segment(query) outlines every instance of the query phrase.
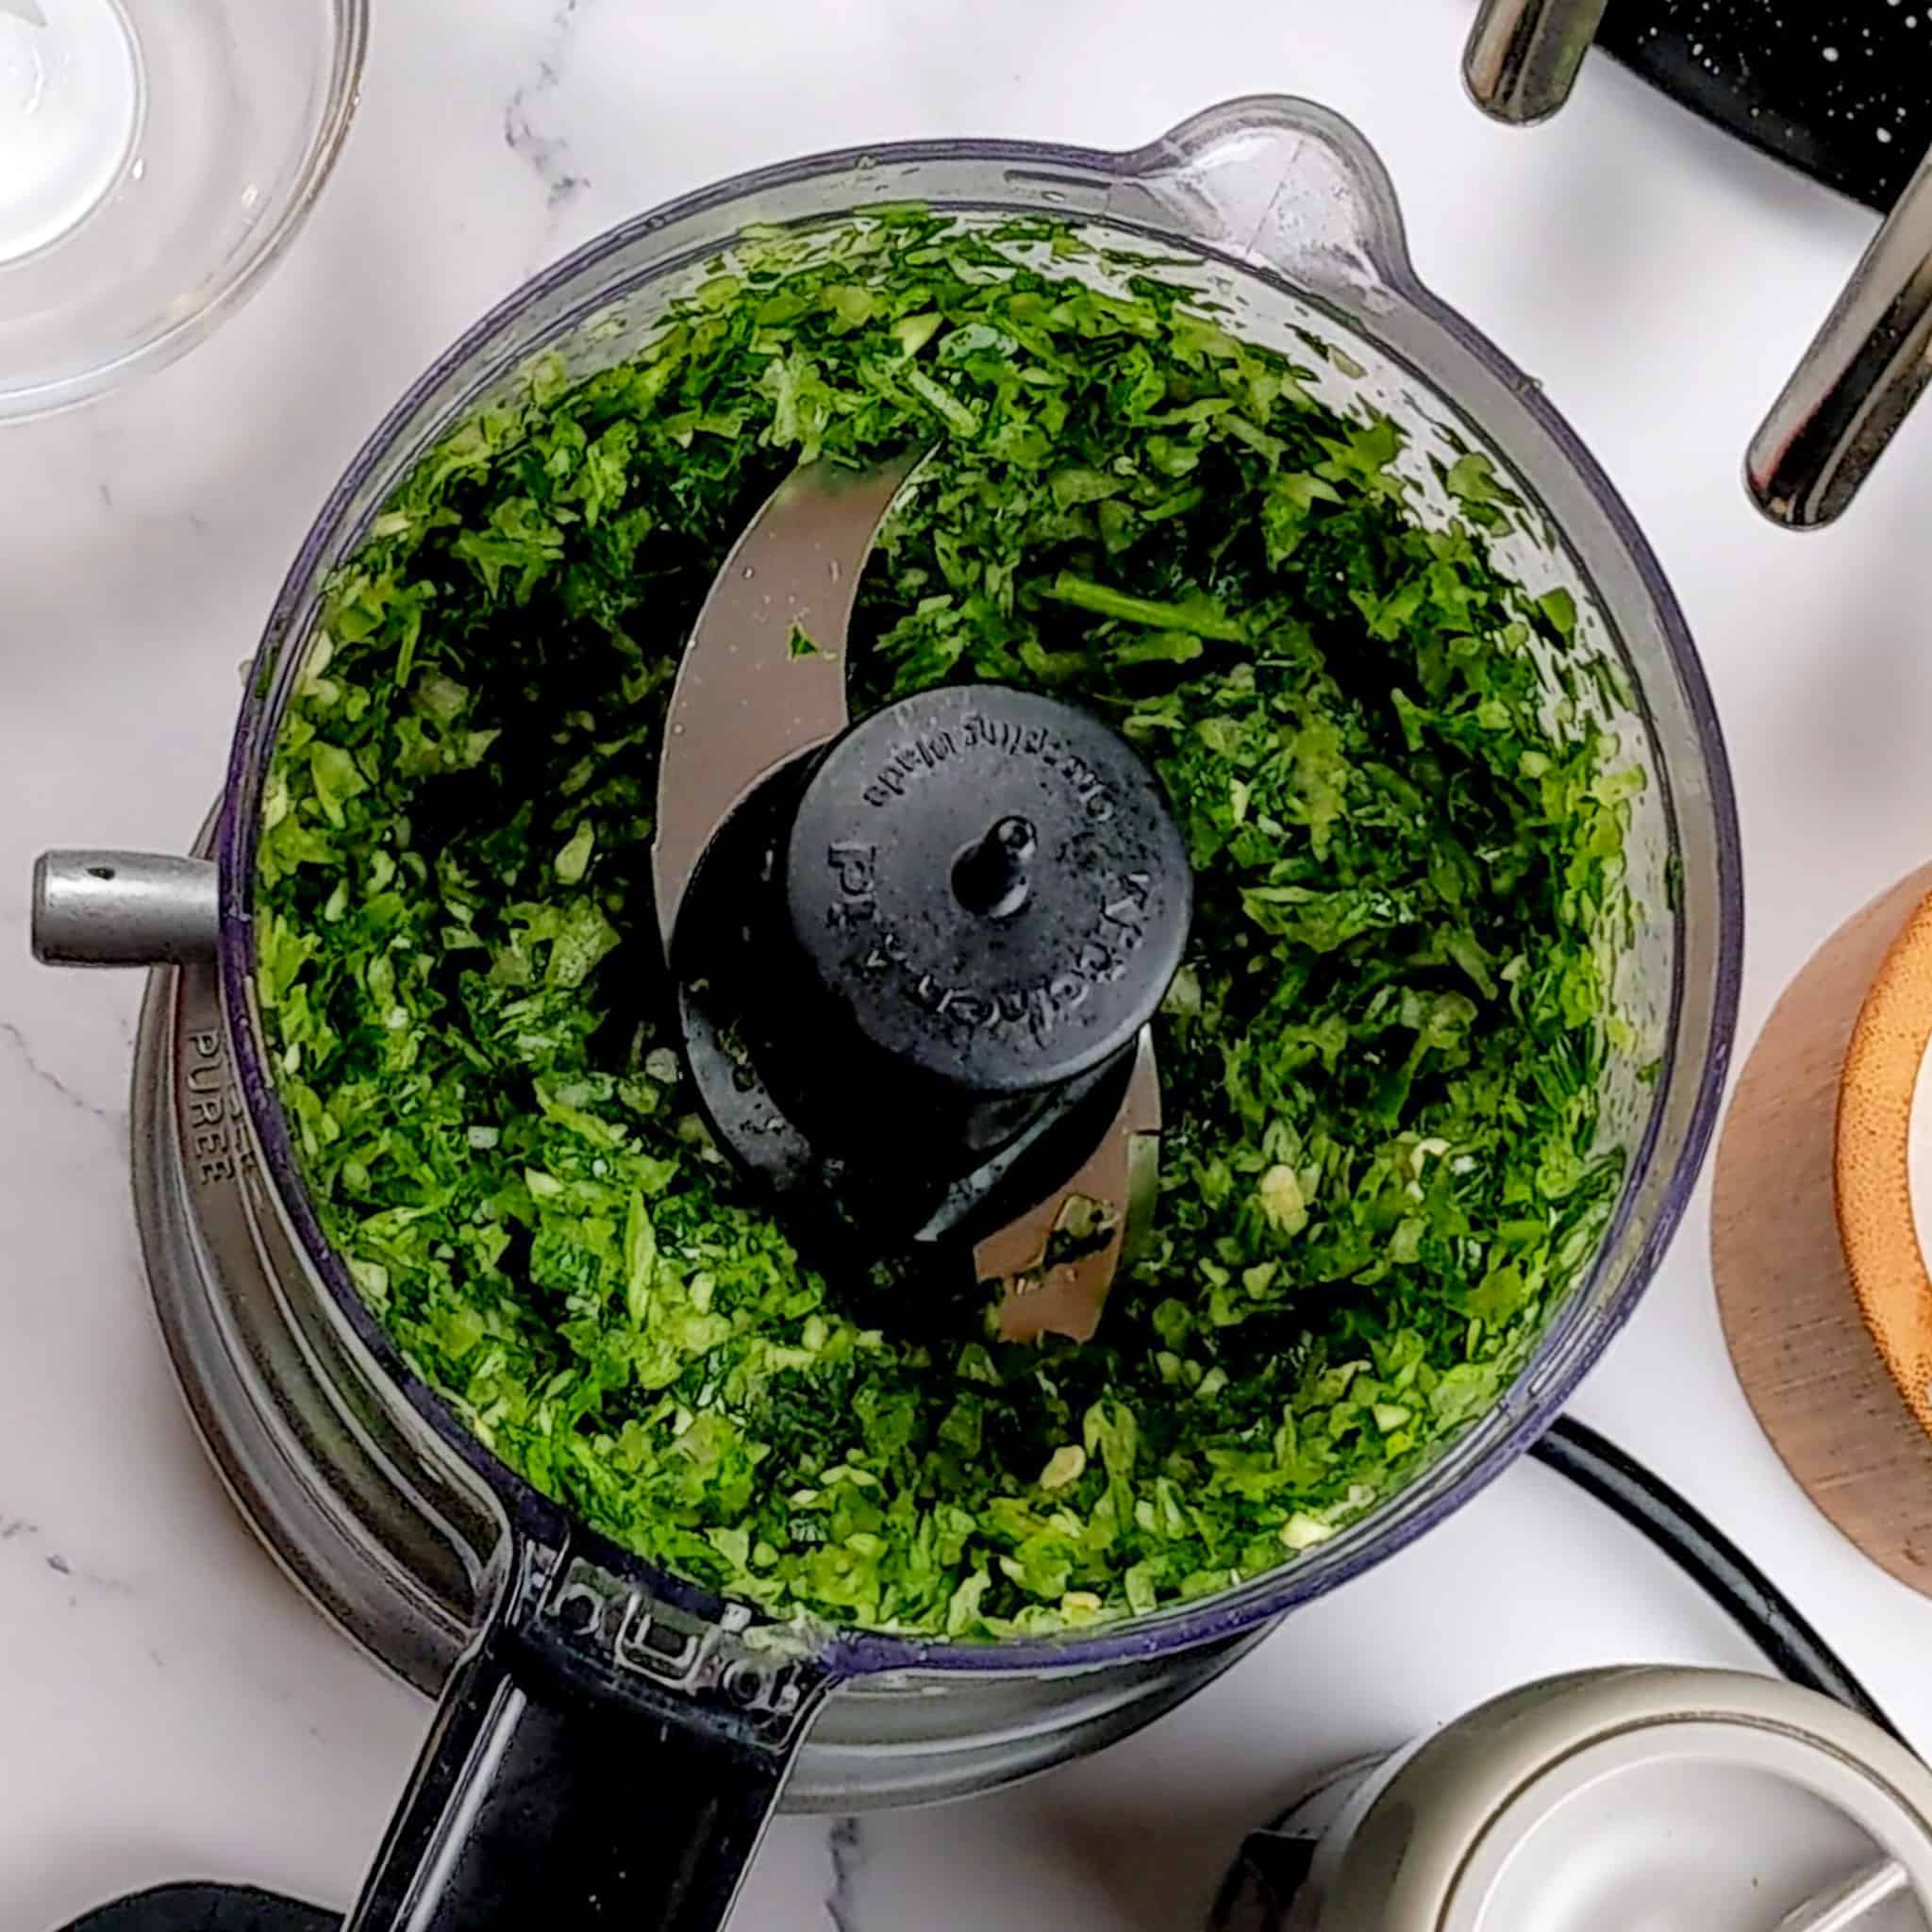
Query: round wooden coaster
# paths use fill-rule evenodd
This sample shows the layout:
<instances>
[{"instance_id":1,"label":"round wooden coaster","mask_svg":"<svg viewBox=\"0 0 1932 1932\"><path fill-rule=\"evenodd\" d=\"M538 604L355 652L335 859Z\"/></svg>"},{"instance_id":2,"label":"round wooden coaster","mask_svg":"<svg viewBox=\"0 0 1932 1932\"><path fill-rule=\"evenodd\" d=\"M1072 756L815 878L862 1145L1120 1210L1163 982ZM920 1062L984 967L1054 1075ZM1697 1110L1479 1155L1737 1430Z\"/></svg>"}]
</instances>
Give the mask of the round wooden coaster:
<instances>
[{"instance_id":1,"label":"round wooden coaster","mask_svg":"<svg viewBox=\"0 0 1932 1932\"><path fill-rule=\"evenodd\" d=\"M1864 1554L1904 1583L1932 1596L1932 1412L1922 1428L1901 1389L1926 1404L1926 1378L1919 1352L1932 1341L1932 1298L1912 1222L1907 1149L1913 1095L1932 1023L1932 869L1928 864L1855 915L1814 957L1779 1000L1739 1079L1721 1138L1714 1172L1711 1257L1724 1333L1746 1396L1782 1461L1817 1507Z\"/></svg>"}]
</instances>

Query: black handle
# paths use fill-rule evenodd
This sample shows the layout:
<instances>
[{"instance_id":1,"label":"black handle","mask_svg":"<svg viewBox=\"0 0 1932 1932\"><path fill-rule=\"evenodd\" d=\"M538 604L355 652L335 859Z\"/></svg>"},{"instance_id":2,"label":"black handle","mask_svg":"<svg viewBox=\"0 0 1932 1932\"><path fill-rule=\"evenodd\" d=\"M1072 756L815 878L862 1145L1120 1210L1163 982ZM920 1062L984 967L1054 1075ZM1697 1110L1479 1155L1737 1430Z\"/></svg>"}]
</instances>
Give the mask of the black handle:
<instances>
[{"instance_id":1,"label":"black handle","mask_svg":"<svg viewBox=\"0 0 1932 1932\"><path fill-rule=\"evenodd\" d=\"M555 1618L533 1626L514 1604L500 1614L448 1685L425 1746L345 1932L530 1932L530 1927L617 1924L657 1932L719 1932L762 1836L824 1682L814 1680L778 1730L749 1721L725 1699L611 1681L583 1651L584 1629L573 1626L562 1649Z\"/></svg>"}]
</instances>

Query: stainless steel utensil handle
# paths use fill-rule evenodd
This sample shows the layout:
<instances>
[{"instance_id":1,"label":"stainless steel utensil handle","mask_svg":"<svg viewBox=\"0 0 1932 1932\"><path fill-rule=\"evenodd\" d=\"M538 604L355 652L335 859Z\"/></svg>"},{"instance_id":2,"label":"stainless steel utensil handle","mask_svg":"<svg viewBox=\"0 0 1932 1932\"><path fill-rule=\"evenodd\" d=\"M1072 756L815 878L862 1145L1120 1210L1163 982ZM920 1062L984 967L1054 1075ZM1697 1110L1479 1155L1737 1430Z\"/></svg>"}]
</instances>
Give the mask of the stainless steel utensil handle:
<instances>
[{"instance_id":1,"label":"stainless steel utensil handle","mask_svg":"<svg viewBox=\"0 0 1932 1932\"><path fill-rule=\"evenodd\" d=\"M1476 105L1491 118L1511 125L1530 125L1551 117L1565 104L1604 15L1607 0L1484 0L1466 46L1463 70L1466 86Z\"/></svg>"},{"instance_id":2,"label":"stainless steel utensil handle","mask_svg":"<svg viewBox=\"0 0 1932 1932\"><path fill-rule=\"evenodd\" d=\"M131 851L50 851L36 861L33 876L30 925L32 951L42 963L121 967L183 963L213 957L219 930L217 867L210 861Z\"/></svg>"},{"instance_id":3,"label":"stainless steel utensil handle","mask_svg":"<svg viewBox=\"0 0 1932 1932\"><path fill-rule=\"evenodd\" d=\"M1753 498L1768 517L1788 528L1816 528L1831 523L1846 508L1932 375L1932 157L1927 157L1869 247L1840 298L1751 443L1745 474Z\"/></svg>"},{"instance_id":4,"label":"stainless steel utensil handle","mask_svg":"<svg viewBox=\"0 0 1932 1932\"><path fill-rule=\"evenodd\" d=\"M1866 1868L1829 1893L1805 1902L1779 1923L1776 1932L1850 1932L1882 1905L1908 1888L1909 1876L1904 1865L1886 1859Z\"/></svg>"}]
</instances>

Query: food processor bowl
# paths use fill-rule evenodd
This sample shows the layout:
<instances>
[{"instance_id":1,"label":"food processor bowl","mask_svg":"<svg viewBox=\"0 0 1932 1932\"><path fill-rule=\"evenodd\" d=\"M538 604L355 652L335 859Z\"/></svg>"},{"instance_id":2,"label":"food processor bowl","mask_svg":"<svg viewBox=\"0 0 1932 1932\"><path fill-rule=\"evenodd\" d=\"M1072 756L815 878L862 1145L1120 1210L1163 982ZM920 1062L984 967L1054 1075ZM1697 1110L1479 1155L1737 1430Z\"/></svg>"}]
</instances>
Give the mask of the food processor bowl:
<instances>
[{"instance_id":1,"label":"food processor bowl","mask_svg":"<svg viewBox=\"0 0 1932 1932\"><path fill-rule=\"evenodd\" d=\"M245 299L294 236L320 192L343 141L355 105L367 27L367 0L297 0L267 8L238 0L0 0L0 421L49 412L87 399L184 353Z\"/></svg>"},{"instance_id":2,"label":"food processor bowl","mask_svg":"<svg viewBox=\"0 0 1932 1932\"><path fill-rule=\"evenodd\" d=\"M918 143L825 156L744 176L671 204L590 244L497 308L428 372L374 435L323 510L273 610L240 722L218 831L219 929L151 861L120 854L57 855L43 862L35 935L43 958L195 958L157 978L141 1052L138 1180L159 1301L189 1394L237 1493L314 1595L397 1668L426 1686L461 1655L413 1787L351 1927L501 1924L537 1870L555 1903L617 1897L674 1926L714 1925L780 1794L809 1804L889 1802L993 1783L1124 1730L1203 1681L1269 1623L1397 1550L1476 1492L1538 1435L1632 1308L1682 1213L1712 1126L1735 1019L1741 941L1740 863L1728 772L1707 691L1677 607L1630 514L1536 385L1415 277L1388 177L1359 134L1319 106L1273 96L1224 104L1126 156L1019 143ZM1491 557L1534 597L1566 591L1575 612L1568 662L1591 667L1550 687L1613 734L1627 792L1627 912L1599 937L1614 965L1615 1024L1603 1074L1601 1140L1624 1163L1614 1212L1494 1407L1330 1541L1218 1594L1113 1625L957 1645L862 1631L777 1629L612 1547L499 1464L399 1357L325 1241L301 1180L267 1063L254 991L254 862L263 789L280 719L302 672L326 585L416 461L475 411L519 399L539 358L580 376L630 356L749 229L828 232L910 200L991 226L1019 214L1064 225L1105 249L1069 271L1104 281L1152 260L1241 336L1293 355L1319 398L1346 414L1383 413L1401 427L1412 510L1427 525L1454 521L1453 465L1485 456L1497 489ZM648 1764L654 1800L648 1845L608 1790ZM906 1778L848 1746L893 1739ZM936 1769L935 1740L997 1744Z\"/></svg>"}]
</instances>

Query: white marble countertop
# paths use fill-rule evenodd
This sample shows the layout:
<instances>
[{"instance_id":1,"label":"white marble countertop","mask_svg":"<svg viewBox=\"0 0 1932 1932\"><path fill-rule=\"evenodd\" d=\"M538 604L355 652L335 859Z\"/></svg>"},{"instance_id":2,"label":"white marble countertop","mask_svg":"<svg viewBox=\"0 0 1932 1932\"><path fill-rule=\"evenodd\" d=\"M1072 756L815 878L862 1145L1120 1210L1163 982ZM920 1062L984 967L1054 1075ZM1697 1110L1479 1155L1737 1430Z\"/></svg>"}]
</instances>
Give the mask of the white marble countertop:
<instances>
[{"instance_id":1,"label":"white marble countertop","mask_svg":"<svg viewBox=\"0 0 1932 1932\"><path fill-rule=\"evenodd\" d=\"M1799 541L1761 525L1736 482L1743 442L1870 233L1871 218L1731 145L1599 61L1566 116L1533 136L1489 128L1460 96L1458 0L380 0L360 120L316 217L256 302L182 365L92 411L0 433L0 1923L34 1932L123 1890L178 1876L242 1877L332 1903L349 1897L426 1724L427 1706L380 1676L307 1608L233 1518L179 1410L146 1300L128 1203L126 1080L136 981L37 970L25 944L28 861L49 843L180 844L216 787L242 659L316 505L382 408L449 337L530 272L617 218L727 172L816 147L906 136L991 133L1131 146L1214 99L1261 89L1309 93L1357 120L1392 169L1422 273L1548 386L1645 524L1690 615L1729 734L1742 808L1752 920L1745 1033L1837 920L1927 855L1924 743L1932 710L1923 535L1932 509L1932 416L1921 416L1840 530ZM1217 1687L1134 1740L1012 1792L924 1814L780 1823L758 1860L737 1923L743 1932L1051 1924L1079 1932L1168 1932L1196 1924L1240 1836L1318 1766L1446 1719L1487 1692L1556 1667L1641 1657L1744 1661L1742 1644L1663 1562L1540 1469L1524 1466L1417 1549L1295 1619ZM1576 1406L1682 1485L1773 1569L1923 1745L1932 1745L1932 1608L1845 1547L1794 1490L1749 1417L1724 1354L1707 1274L1702 1199L1643 1307Z\"/></svg>"}]
</instances>

